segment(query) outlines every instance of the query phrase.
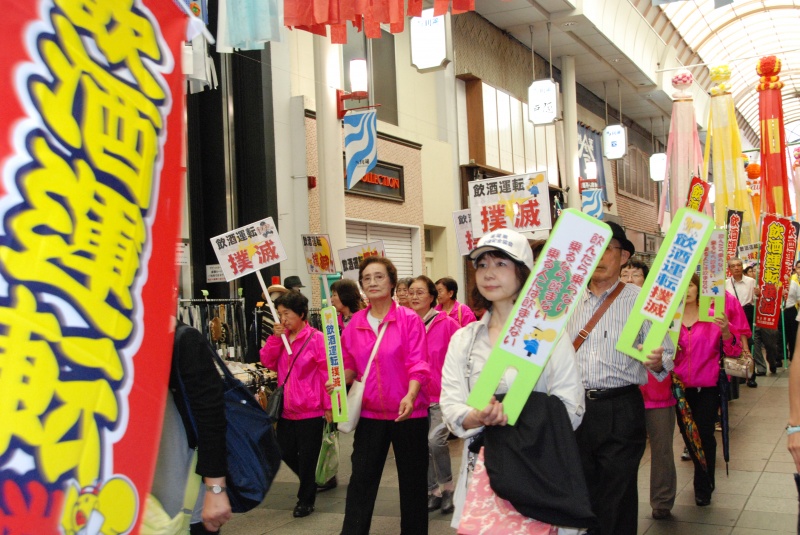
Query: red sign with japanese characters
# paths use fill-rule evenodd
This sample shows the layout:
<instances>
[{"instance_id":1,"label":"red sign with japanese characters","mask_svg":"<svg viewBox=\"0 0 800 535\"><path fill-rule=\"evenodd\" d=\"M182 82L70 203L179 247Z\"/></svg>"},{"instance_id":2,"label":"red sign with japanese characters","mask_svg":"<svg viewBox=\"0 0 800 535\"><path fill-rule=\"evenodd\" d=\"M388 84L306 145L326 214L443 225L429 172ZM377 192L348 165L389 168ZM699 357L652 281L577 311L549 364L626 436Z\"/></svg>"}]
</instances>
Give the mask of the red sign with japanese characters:
<instances>
[{"instance_id":1,"label":"red sign with japanese characters","mask_svg":"<svg viewBox=\"0 0 800 535\"><path fill-rule=\"evenodd\" d=\"M790 220L770 214L764 217L762 229L761 261L758 282L761 295L758 299L756 310L756 326L769 329L777 329L779 325L783 287L791 272L791 264L793 260L793 252L791 259L787 262L784 257L789 254L788 250L796 240L794 228Z\"/></svg>"},{"instance_id":2,"label":"red sign with japanese characters","mask_svg":"<svg viewBox=\"0 0 800 535\"><path fill-rule=\"evenodd\" d=\"M175 249L181 205L182 77L179 66L187 19L173 2L130 0L27 0L7 2L2 21L3 53L0 57L2 117L0 214L0 420L0 532L22 534L128 533L135 530L152 478L170 367L176 274Z\"/></svg>"}]
</instances>

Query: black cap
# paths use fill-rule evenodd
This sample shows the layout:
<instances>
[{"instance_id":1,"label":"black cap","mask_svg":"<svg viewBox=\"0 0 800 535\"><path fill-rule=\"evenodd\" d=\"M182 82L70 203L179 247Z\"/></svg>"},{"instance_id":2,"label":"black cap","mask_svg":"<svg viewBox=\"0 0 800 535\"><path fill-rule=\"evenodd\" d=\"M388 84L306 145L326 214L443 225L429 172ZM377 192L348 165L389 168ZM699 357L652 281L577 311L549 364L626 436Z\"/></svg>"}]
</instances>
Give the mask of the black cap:
<instances>
[{"instance_id":1,"label":"black cap","mask_svg":"<svg viewBox=\"0 0 800 535\"><path fill-rule=\"evenodd\" d=\"M299 276L289 276L284 279L283 286L287 289L291 290L295 288L303 288L305 287L302 282Z\"/></svg>"},{"instance_id":2,"label":"black cap","mask_svg":"<svg viewBox=\"0 0 800 535\"><path fill-rule=\"evenodd\" d=\"M620 244L623 249L628 252L631 257L635 254L635 248L633 244L628 239L622 227L618 224L614 222L607 222L612 231L612 239L616 239Z\"/></svg>"}]
</instances>

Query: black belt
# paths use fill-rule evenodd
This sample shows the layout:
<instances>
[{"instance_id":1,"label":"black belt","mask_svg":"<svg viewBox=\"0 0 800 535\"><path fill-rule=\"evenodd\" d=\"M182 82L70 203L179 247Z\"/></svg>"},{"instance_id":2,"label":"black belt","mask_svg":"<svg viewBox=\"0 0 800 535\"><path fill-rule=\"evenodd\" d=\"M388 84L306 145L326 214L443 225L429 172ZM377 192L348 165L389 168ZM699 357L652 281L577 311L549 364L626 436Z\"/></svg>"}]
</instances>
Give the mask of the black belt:
<instances>
[{"instance_id":1,"label":"black belt","mask_svg":"<svg viewBox=\"0 0 800 535\"><path fill-rule=\"evenodd\" d=\"M586 389L586 399L593 400L605 400L610 399L640 390L638 385L628 385L622 387L603 389Z\"/></svg>"}]
</instances>

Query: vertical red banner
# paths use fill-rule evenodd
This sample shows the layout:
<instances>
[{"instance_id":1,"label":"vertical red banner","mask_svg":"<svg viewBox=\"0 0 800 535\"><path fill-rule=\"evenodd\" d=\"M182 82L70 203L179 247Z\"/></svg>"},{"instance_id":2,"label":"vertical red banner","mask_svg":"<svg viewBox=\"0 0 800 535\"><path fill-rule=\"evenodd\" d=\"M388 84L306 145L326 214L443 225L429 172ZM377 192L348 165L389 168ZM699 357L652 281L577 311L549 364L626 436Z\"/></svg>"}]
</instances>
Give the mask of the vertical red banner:
<instances>
[{"instance_id":1,"label":"vertical red banner","mask_svg":"<svg viewBox=\"0 0 800 535\"><path fill-rule=\"evenodd\" d=\"M14 0L4 9L0 70L2 187L0 193L0 463L0 532L18 534L133 533L151 483L169 375L176 274L174 246L180 217L181 148L183 105L180 45L185 38L186 18L172 2L151 0Z\"/></svg>"},{"instance_id":2,"label":"vertical red banner","mask_svg":"<svg viewBox=\"0 0 800 535\"><path fill-rule=\"evenodd\" d=\"M708 197L710 187L709 183L696 176L692 178L688 192L686 207L702 212Z\"/></svg>"},{"instance_id":3,"label":"vertical red banner","mask_svg":"<svg viewBox=\"0 0 800 535\"><path fill-rule=\"evenodd\" d=\"M788 255L787 242L796 241L796 237L793 238L795 230L790 220L770 214L764 217L762 230L761 263L758 281L760 293L756 310L756 326L769 329L778 329L781 309L783 285L791 273L791 261L794 257L792 253L790 262L785 262Z\"/></svg>"},{"instance_id":4,"label":"vertical red banner","mask_svg":"<svg viewBox=\"0 0 800 535\"><path fill-rule=\"evenodd\" d=\"M727 215L727 227L728 235L726 249L726 260L729 260L738 256L738 250L744 213L741 211L728 210Z\"/></svg>"}]
</instances>

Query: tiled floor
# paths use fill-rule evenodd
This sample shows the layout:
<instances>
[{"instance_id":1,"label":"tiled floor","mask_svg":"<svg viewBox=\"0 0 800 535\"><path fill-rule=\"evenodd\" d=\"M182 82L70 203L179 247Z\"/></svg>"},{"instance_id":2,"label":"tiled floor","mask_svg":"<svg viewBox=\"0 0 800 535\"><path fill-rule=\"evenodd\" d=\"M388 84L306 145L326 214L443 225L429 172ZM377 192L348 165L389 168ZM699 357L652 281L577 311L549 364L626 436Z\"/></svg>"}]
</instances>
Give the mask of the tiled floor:
<instances>
[{"instance_id":1,"label":"tiled floor","mask_svg":"<svg viewBox=\"0 0 800 535\"><path fill-rule=\"evenodd\" d=\"M721 534L740 535L797 534L798 496L793 477L794 465L787 450L784 429L788 416L788 373L779 369L778 374L758 378L758 389L741 387L741 397L730 405L731 438L729 476L726 477L721 444L718 448L716 487L711 506L702 508L695 506L691 480L693 472L690 462L681 462L679 457L684 445L676 434L674 445L678 478L678 492L670 521L654 521L649 504L649 450L645 452L639 471L639 534L700 535ZM294 519L291 514L296 501L297 479L287 467L282 468L267 498L261 506L245 514L236 515L224 528L225 535L298 535L337 534L341 532L347 483L351 472L350 457L353 437L341 434L339 488L318 495L315 513L306 518ZM399 534L399 511L397 471L390 451L375 508L371 534ZM450 517L435 512L430 514L429 533L433 535L456 533L449 526ZM455 473L459 465L461 448L460 441L451 441L451 456Z\"/></svg>"}]
</instances>

